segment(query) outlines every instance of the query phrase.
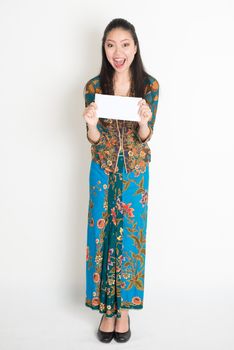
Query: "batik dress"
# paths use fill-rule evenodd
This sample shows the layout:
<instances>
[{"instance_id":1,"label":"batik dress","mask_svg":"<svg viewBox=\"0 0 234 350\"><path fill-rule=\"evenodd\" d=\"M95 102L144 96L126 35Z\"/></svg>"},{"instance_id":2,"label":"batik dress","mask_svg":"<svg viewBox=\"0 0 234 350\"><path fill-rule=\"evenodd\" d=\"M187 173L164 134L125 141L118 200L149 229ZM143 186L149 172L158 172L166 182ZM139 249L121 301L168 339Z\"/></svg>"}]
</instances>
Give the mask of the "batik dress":
<instances>
[{"instance_id":1,"label":"batik dress","mask_svg":"<svg viewBox=\"0 0 234 350\"><path fill-rule=\"evenodd\" d=\"M124 165L124 156L122 150L120 150L117 166L117 172L106 172L97 162L91 160L89 175L89 198L86 255L86 292L85 305L101 313L105 313L107 317L121 317L120 309L143 309L146 248L149 172L149 162L144 172L137 176L132 172L126 172Z\"/></svg>"}]
</instances>

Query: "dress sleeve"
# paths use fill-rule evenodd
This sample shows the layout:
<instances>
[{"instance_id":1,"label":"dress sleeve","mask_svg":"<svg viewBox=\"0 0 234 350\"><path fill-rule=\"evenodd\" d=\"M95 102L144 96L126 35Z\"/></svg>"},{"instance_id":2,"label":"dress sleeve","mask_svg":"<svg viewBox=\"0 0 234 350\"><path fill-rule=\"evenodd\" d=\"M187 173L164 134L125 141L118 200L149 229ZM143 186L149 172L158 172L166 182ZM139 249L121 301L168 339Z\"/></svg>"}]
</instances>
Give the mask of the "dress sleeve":
<instances>
[{"instance_id":1,"label":"dress sleeve","mask_svg":"<svg viewBox=\"0 0 234 350\"><path fill-rule=\"evenodd\" d=\"M153 134L154 126L156 118L157 109L158 105L159 89L159 84L157 80L155 79L151 85L150 84L151 89L149 93L147 93L146 97L146 101L150 107L152 113L152 117L151 118L148 122L148 126L150 130L149 134L145 140L143 142L138 133L139 127L139 123L138 125L137 132L137 136L140 142L143 144L147 143L151 138Z\"/></svg>"},{"instance_id":2,"label":"dress sleeve","mask_svg":"<svg viewBox=\"0 0 234 350\"><path fill-rule=\"evenodd\" d=\"M85 107L87 107L90 103L95 102L95 88L92 82L93 81L88 81L85 86L84 89L84 95L85 103ZM97 127L98 131L99 129L100 135L99 139L95 142L91 139L89 138L88 133L88 124L86 121L86 135L88 140L91 144L95 145L99 144L102 140L104 136L103 133L104 131L102 126L98 120Z\"/></svg>"}]
</instances>

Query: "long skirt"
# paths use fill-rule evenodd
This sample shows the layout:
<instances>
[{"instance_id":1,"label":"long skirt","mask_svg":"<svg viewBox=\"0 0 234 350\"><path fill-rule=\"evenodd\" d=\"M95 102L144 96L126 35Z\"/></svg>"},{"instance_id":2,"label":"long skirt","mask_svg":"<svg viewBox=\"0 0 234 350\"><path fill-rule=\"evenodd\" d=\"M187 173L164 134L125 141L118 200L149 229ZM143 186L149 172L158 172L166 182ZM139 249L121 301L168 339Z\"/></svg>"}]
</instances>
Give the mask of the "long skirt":
<instances>
[{"instance_id":1,"label":"long skirt","mask_svg":"<svg viewBox=\"0 0 234 350\"><path fill-rule=\"evenodd\" d=\"M138 176L134 176L134 172L127 173L124 166L123 154L121 153L118 160L118 172L106 174L97 162L91 160L89 179L89 200L87 234L86 257L86 294L85 305L93 309L99 310L100 313L105 313L107 318L116 315L119 319L121 316L121 309L143 309L144 288L146 245L147 215L148 203L149 163L146 167L146 171Z\"/></svg>"}]
</instances>

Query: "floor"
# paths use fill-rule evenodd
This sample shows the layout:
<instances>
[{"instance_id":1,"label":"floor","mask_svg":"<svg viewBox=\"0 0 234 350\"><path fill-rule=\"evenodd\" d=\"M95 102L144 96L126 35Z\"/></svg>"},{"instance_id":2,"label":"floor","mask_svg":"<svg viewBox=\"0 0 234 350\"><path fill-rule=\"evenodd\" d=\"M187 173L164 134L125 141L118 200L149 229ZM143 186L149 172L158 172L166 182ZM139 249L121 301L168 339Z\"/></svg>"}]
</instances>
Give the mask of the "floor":
<instances>
[{"instance_id":1,"label":"floor","mask_svg":"<svg viewBox=\"0 0 234 350\"><path fill-rule=\"evenodd\" d=\"M179 350L216 350L220 349L230 350L234 348L233 321L234 321L233 298L232 293L218 288L206 290L183 289L177 290L170 288L157 288L157 290L146 290L144 308L140 310L130 310L131 326L132 335L130 340L124 344L116 343L114 339L108 344L104 345L113 348L138 349ZM94 349L103 348L103 344L96 338L96 332L101 316L98 311L90 309L83 304L84 295L78 293L55 293L33 288L24 290L20 288L1 291L0 312L0 350L49 350L53 349L60 350Z\"/></svg>"}]
</instances>

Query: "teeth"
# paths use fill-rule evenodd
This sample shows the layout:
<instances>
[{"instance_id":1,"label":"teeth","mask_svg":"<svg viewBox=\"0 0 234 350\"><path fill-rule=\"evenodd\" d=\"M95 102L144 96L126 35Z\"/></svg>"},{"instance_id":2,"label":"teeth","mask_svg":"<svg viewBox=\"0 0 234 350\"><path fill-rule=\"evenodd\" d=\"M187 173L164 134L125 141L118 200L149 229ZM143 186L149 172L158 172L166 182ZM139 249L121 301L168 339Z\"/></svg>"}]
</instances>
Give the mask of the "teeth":
<instances>
[{"instance_id":1,"label":"teeth","mask_svg":"<svg viewBox=\"0 0 234 350\"><path fill-rule=\"evenodd\" d=\"M118 63L122 63L126 60L124 59L114 59L114 61L116 61Z\"/></svg>"}]
</instances>

